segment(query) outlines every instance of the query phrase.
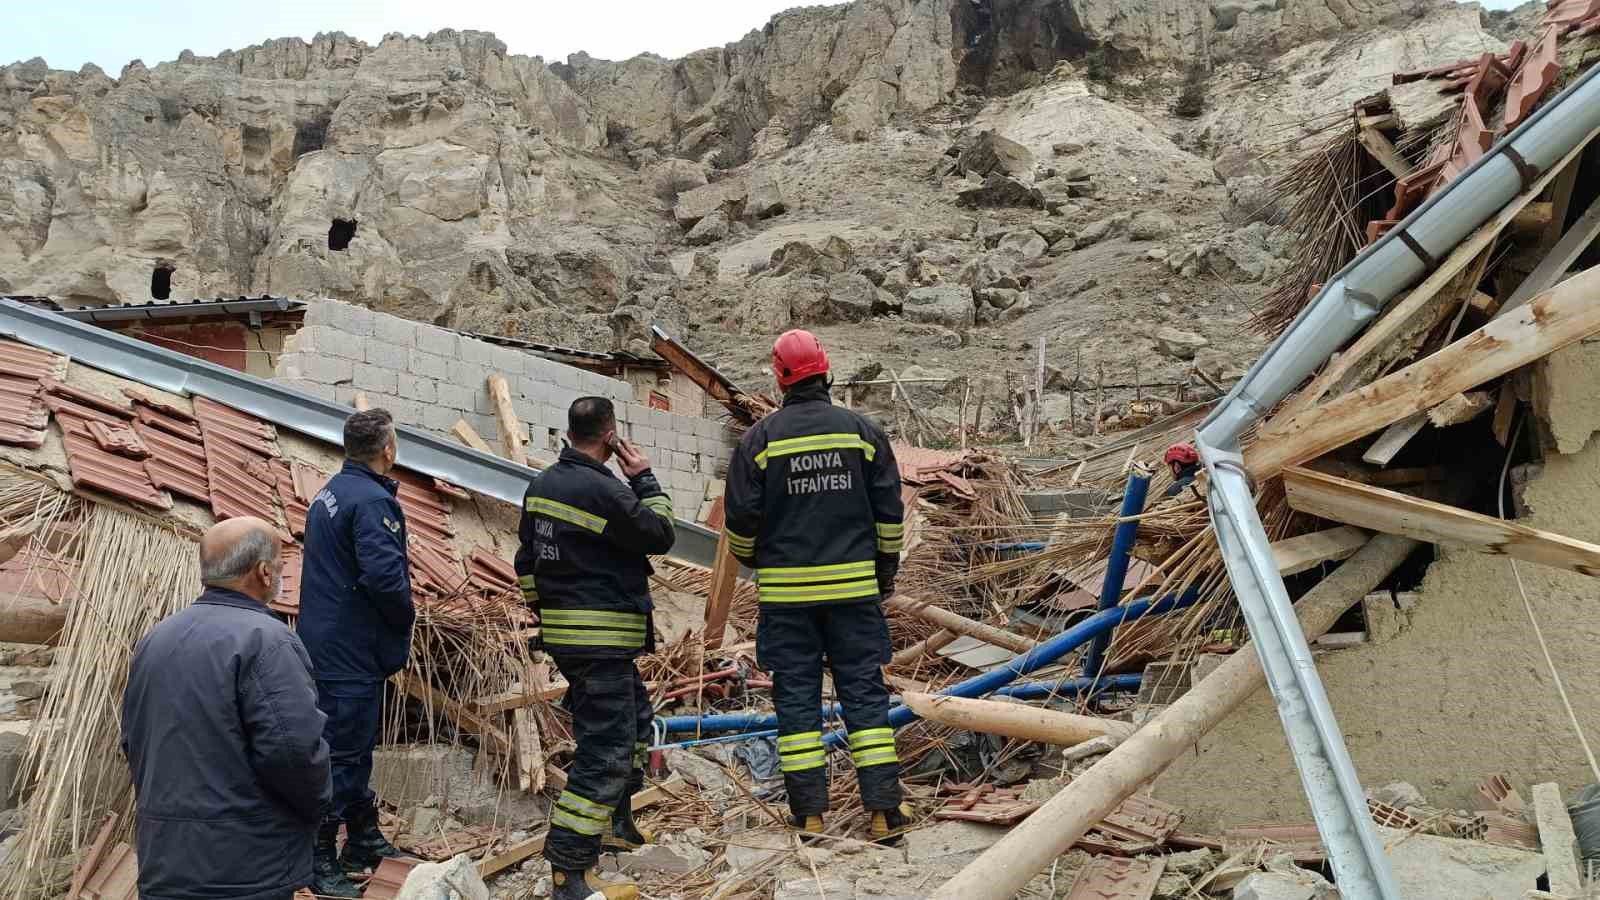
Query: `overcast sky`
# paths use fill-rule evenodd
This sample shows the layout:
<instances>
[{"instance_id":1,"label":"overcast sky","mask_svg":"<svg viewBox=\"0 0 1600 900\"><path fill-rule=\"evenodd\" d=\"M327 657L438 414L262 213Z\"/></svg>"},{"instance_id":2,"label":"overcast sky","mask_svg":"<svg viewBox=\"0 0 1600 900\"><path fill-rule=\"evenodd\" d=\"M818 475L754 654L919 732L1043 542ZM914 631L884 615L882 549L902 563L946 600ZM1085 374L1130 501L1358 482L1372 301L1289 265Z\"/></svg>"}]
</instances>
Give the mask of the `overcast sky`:
<instances>
[{"instance_id":1,"label":"overcast sky","mask_svg":"<svg viewBox=\"0 0 1600 900\"><path fill-rule=\"evenodd\" d=\"M674 58L698 49L730 43L764 24L774 12L804 4L804 0L414 0L11 0L0 20L0 65L41 55L53 68L75 70L92 61L115 78L126 63L138 57L150 65L175 58L186 48L206 57L278 37L297 36L308 39L320 31L342 31L373 44L390 31L422 35L445 27L494 31L512 52L557 61L580 49L600 58L622 59L647 51ZM1490 7L1509 8L1516 0L1486 0Z\"/></svg>"},{"instance_id":2,"label":"overcast sky","mask_svg":"<svg viewBox=\"0 0 1600 900\"><path fill-rule=\"evenodd\" d=\"M320 31L342 31L373 44L390 31L420 35L446 28L493 31L513 52L558 61L580 50L599 58L624 59L648 50L670 58L731 42L764 25L773 13L805 4L805 0L287 0L8 0L0 25L0 65L41 55L53 68L75 70L92 61L114 78L135 57L149 64L175 59L184 48L206 57L278 37L297 36L308 39Z\"/></svg>"}]
</instances>

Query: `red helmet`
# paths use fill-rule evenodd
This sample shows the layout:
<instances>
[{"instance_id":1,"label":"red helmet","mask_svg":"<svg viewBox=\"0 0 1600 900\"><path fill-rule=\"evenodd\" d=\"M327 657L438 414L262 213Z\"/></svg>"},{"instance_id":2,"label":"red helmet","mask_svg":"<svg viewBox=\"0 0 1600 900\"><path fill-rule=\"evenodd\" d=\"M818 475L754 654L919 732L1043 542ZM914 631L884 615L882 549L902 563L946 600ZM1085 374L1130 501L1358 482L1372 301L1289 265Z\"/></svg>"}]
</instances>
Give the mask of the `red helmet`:
<instances>
[{"instance_id":1,"label":"red helmet","mask_svg":"<svg viewBox=\"0 0 1600 900\"><path fill-rule=\"evenodd\" d=\"M1179 442L1170 446L1165 453L1164 461L1169 466L1175 463L1186 465L1193 465L1199 463L1199 457L1195 448L1189 443Z\"/></svg>"},{"instance_id":2,"label":"red helmet","mask_svg":"<svg viewBox=\"0 0 1600 900\"><path fill-rule=\"evenodd\" d=\"M806 378L829 373L829 363L827 355L817 337L808 331L796 329L784 333L776 341L773 348L773 370L781 387L785 389Z\"/></svg>"}]
</instances>

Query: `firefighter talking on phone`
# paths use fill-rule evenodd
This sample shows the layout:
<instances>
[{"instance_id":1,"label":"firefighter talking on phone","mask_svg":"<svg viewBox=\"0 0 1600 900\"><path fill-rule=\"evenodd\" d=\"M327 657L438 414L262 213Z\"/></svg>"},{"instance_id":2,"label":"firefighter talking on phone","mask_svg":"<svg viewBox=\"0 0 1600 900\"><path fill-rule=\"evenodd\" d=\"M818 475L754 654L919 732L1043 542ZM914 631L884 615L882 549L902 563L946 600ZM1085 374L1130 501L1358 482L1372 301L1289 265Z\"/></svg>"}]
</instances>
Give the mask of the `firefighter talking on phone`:
<instances>
[{"instance_id":1,"label":"firefighter talking on phone","mask_svg":"<svg viewBox=\"0 0 1600 900\"><path fill-rule=\"evenodd\" d=\"M725 494L727 539L734 555L757 573L760 607L756 649L761 667L771 673L779 727L778 750L794 827L804 833L822 833L828 804L827 762L820 713L824 661L832 672L834 689L843 707L849 746L874 840L889 840L908 824L901 793L894 733L888 724L889 698L880 667L890 658L889 633L879 600L892 594L903 542L903 504L898 466L885 434L867 419L831 403L827 355L813 333L794 329L777 338L772 367L784 396L782 408L749 428L731 462Z\"/></svg>"},{"instance_id":2,"label":"firefighter talking on phone","mask_svg":"<svg viewBox=\"0 0 1600 900\"><path fill-rule=\"evenodd\" d=\"M649 556L668 552L675 542L672 503L655 478L645 454L617 436L613 403L601 397L584 397L569 408L568 444L558 461L531 483L525 496L515 568L525 597L541 616L540 647L552 657L569 686L563 701L571 715L577 746L566 787L552 809L544 854L553 867L553 900L624 900L638 896L633 884L590 884L588 871L597 863L601 846L635 849L648 841L632 820L631 795L642 788L653 709L634 659L653 648L652 601L648 590ZM605 466L615 456L627 484Z\"/></svg>"}]
</instances>

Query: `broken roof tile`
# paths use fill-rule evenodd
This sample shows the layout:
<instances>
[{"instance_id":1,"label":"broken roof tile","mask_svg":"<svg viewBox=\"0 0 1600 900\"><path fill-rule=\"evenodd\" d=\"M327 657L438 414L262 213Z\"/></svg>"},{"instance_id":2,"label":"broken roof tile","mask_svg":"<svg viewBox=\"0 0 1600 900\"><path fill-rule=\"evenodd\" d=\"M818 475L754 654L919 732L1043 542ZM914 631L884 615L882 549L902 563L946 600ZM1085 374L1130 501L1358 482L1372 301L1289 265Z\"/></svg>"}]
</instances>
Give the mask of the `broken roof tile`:
<instances>
[{"instance_id":1,"label":"broken roof tile","mask_svg":"<svg viewBox=\"0 0 1600 900\"><path fill-rule=\"evenodd\" d=\"M133 428L127 425L112 426L98 421L88 421L87 426L88 432L102 450L133 459L144 459L151 456L151 451Z\"/></svg>"},{"instance_id":2,"label":"broken roof tile","mask_svg":"<svg viewBox=\"0 0 1600 900\"><path fill-rule=\"evenodd\" d=\"M72 399L46 391L42 396L42 401L50 411L59 417L70 417L82 421L99 421L108 425L119 425L125 422L123 418L90 406L79 403Z\"/></svg>"},{"instance_id":3,"label":"broken roof tile","mask_svg":"<svg viewBox=\"0 0 1600 900\"><path fill-rule=\"evenodd\" d=\"M471 495L463 489L451 483L438 478L432 478L432 487L438 493L458 501L465 502L471 500Z\"/></svg>"},{"instance_id":4,"label":"broken roof tile","mask_svg":"<svg viewBox=\"0 0 1600 900\"><path fill-rule=\"evenodd\" d=\"M0 340L0 375L37 381L48 379L59 380L66 377L69 358L10 340Z\"/></svg>"},{"instance_id":5,"label":"broken roof tile","mask_svg":"<svg viewBox=\"0 0 1600 900\"><path fill-rule=\"evenodd\" d=\"M41 390L39 382L25 379L0 376L0 442L35 448L43 446L45 431L48 425L48 412L40 396Z\"/></svg>"},{"instance_id":6,"label":"broken roof tile","mask_svg":"<svg viewBox=\"0 0 1600 900\"><path fill-rule=\"evenodd\" d=\"M156 487L145 467L133 464L126 458L102 450L88 434L68 427L63 419L63 440L67 452L69 472L74 486L98 491L164 510L173 508L173 500L169 494Z\"/></svg>"},{"instance_id":7,"label":"broken roof tile","mask_svg":"<svg viewBox=\"0 0 1600 900\"><path fill-rule=\"evenodd\" d=\"M169 415L165 412L140 406L136 410L137 421L160 429L170 434L196 442L200 441L202 436L198 425Z\"/></svg>"},{"instance_id":8,"label":"broken roof tile","mask_svg":"<svg viewBox=\"0 0 1600 900\"><path fill-rule=\"evenodd\" d=\"M292 463L274 459L272 466L278 499L284 510L290 533L297 538L303 537L305 529L308 504L298 496Z\"/></svg>"},{"instance_id":9,"label":"broken roof tile","mask_svg":"<svg viewBox=\"0 0 1600 900\"><path fill-rule=\"evenodd\" d=\"M87 407L119 419L133 419L133 412L131 408L54 379L44 379L40 381L47 394L67 399L80 406Z\"/></svg>"},{"instance_id":10,"label":"broken roof tile","mask_svg":"<svg viewBox=\"0 0 1600 900\"><path fill-rule=\"evenodd\" d=\"M282 571L281 588L278 595L269 606L272 610L288 615L297 615L299 610L299 600L303 558L303 551L300 545L292 542L285 542L282 551Z\"/></svg>"},{"instance_id":11,"label":"broken roof tile","mask_svg":"<svg viewBox=\"0 0 1600 900\"><path fill-rule=\"evenodd\" d=\"M204 397L194 397L195 417L203 423L225 425L232 429L257 436L268 441L275 440L277 436L276 429L271 425L255 417Z\"/></svg>"},{"instance_id":12,"label":"broken roof tile","mask_svg":"<svg viewBox=\"0 0 1600 900\"><path fill-rule=\"evenodd\" d=\"M331 477L315 466L298 460L291 460L290 464L294 485L294 495L300 503L308 505Z\"/></svg>"},{"instance_id":13,"label":"broken roof tile","mask_svg":"<svg viewBox=\"0 0 1600 900\"><path fill-rule=\"evenodd\" d=\"M124 387L122 393L134 403L136 407L143 406L177 420L197 425L198 421L191 413L171 404L161 400L142 390L131 387Z\"/></svg>"}]
</instances>

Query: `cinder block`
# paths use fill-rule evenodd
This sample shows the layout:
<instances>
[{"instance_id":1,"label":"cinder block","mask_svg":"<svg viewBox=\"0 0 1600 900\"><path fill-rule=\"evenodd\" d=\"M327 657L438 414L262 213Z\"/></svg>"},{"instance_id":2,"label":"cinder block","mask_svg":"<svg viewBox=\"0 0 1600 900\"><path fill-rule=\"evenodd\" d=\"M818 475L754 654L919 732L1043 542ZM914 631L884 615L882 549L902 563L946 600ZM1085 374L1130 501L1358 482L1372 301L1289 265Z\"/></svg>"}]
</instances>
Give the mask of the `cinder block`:
<instances>
[{"instance_id":1,"label":"cinder block","mask_svg":"<svg viewBox=\"0 0 1600 900\"><path fill-rule=\"evenodd\" d=\"M539 415L533 420L554 431L558 434L564 434L567 428L568 420L568 412L566 408L558 408L546 403L541 403L539 411Z\"/></svg>"},{"instance_id":2,"label":"cinder block","mask_svg":"<svg viewBox=\"0 0 1600 900\"><path fill-rule=\"evenodd\" d=\"M339 301L320 299L307 302L304 308L302 323L303 327L308 326L322 326L331 324L334 313L334 307Z\"/></svg>"},{"instance_id":3,"label":"cinder block","mask_svg":"<svg viewBox=\"0 0 1600 900\"><path fill-rule=\"evenodd\" d=\"M352 383L355 388L362 390L390 394L396 394L398 390L398 376L395 370L358 362L354 367Z\"/></svg>"},{"instance_id":4,"label":"cinder block","mask_svg":"<svg viewBox=\"0 0 1600 900\"><path fill-rule=\"evenodd\" d=\"M554 372L556 382L559 387L574 392L578 391L582 388L584 372L571 366L559 365Z\"/></svg>"},{"instance_id":5,"label":"cinder block","mask_svg":"<svg viewBox=\"0 0 1600 900\"><path fill-rule=\"evenodd\" d=\"M366 362L399 372L407 371L410 363L408 347L397 343L390 343L379 337L375 336L366 342Z\"/></svg>"},{"instance_id":6,"label":"cinder block","mask_svg":"<svg viewBox=\"0 0 1600 900\"><path fill-rule=\"evenodd\" d=\"M449 375L448 359L445 357L413 348L407 352L407 362L406 371L416 376L436 380L448 379Z\"/></svg>"},{"instance_id":7,"label":"cinder block","mask_svg":"<svg viewBox=\"0 0 1600 900\"><path fill-rule=\"evenodd\" d=\"M417 322L387 314L374 314L372 320L372 335L376 341L390 345L402 351L415 347L417 342Z\"/></svg>"},{"instance_id":8,"label":"cinder block","mask_svg":"<svg viewBox=\"0 0 1600 900\"><path fill-rule=\"evenodd\" d=\"M647 415L647 423L653 428L663 431L668 431L672 430L672 414L663 410L649 409Z\"/></svg>"},{"instance_id":9,"label":"cinder block","mask_svg":"<svg viewBox=\"0 0 1600 900\"><path fill-rule=\"evenodd\" d=\"M479 362L463 359L453 359L448 361L448 381L455 384L479 390L484 389L489 369Z\"/></svg>"},{"instance_id":10,"label":"cinder block","mask_svg":"<svg viewBox=\"0 0 1600 900\"><path fill-rule=\"evenodd\" d=\"M354 398L357 393L365 393L352 385L339 385L334 387L335 395L334 402L341 406L350 407L354 407Z\"/></svg>"},{"instance_id":11,"label":"cinder block","mask_svg":"<svg viewBox=\"0 0 1600 900\"><path fill-rule=\"evenodd\" d=\"M413 401L404 399L397 396L385 396L380 398L368 397L373 406L387 409L398 423L414 426L423 425L425 405Z\"/></svg>"},{"instance_id":12,"label":"cinder block","mask_svg":"<svg viewBox=\"0 0 1600 900\"><path fill-rule=\"evenodd\" d=\"M364 337L372 335L374 314L368 308L336 301L331 303L329 326L345 333Z\"/></svg>"},{"instance_id":13,"label":"cinder block","mask_svg":"<svg viewBox=\"0 0 1600 900\"><path fill-rule=\"evenodd\" d=\"M517 392L520 397L531 402L538 403L546 400L549 395L549 382L536 376L522 375L517 378L514 383Z\"/></svg>"},{"instance_id":14,"label":"cinder block","mask_svg":"<svg viewBox=\"0 0 1600 900\"><path fill-rule=\"evenodd\" d=\"M299 332L297 346L301 352L309 353L313 352L361 362L365 361L365 338L325 326L308 326Z\"/></svg>"},{"instance_id":15,"label":"cinder block","mask_svg":"<svg viewBox=\"0 0 1600 900\"><path fill-rule=\"evenodd\" d=\"M321 354L304 355L299 366L304 378L325 384L334 384L352 381L355 363L350 360Z\"/></svg>"},{"instance_id":16,"label":"cinder block","mask_svg":"<svg viewBox=\"0 0 1600 900\"><path fill-rule=\"evenodd\" d=\"M549 388L549 402L551 406L561 410L563 417L574 401L578 399L580 395L577 391L557 385Z\"/></svg>"},{"instance_id":17,"label":"cinder block","mask_svg":"<svg viewBox=\"0 0 1600 900\"><path fill-rule=\"evenodd\" d=\"M463 417L468 421L484 440L492 444L498 442L500 438L500 431L495 417L474 413L464 413Z\"/></svg>"},{"instance_id":18,"label":"cinder block","mask_svg":"<svg viewBox=\"0 0 1600 900\"><path fill-rule=\"evenodd\" d=\"M632 442L637 444L643 447L652 448L656 447L657 439L655 429L649 427L641 424L635 423L632 427Z\"/></svg>"},{"instance_id":19,"label":"cinder block","mask_svg":"<svg viewBox=\"0 0 1600 900\"><path fill-rule=\"evenodd\" d=\"M428 324L417 324L415 347L428 353L449 358L456 358L458 354L458 335L454 332Z\"/></svg>"},{"instance_id":20,"label":"cinder block","mask_svg":"<svg viewBox=\"0 0 1600 900\"><path fill-rule=\"evenodd\" d=\"M532 423L538 422L543 427L542 408L537 402L531 402L520 397L514 397L512 401L513 408L520 419Z\"/></svg>"},{"instance_id":21,"label":"cinder block","mask_svg":"<svg viewBox=\"0 0 1600 900\"><path fill-rule=\"evenodd\" d=\"M493 415L496 409L494 403L486 385L477 390L474 394L474 410L480 414Z\"/></svg>"},{"instance_id":22,"label":"cinder block","mask_svg":"<svg viewBox=\"0 0 1600 900\"><path fill-rule=\"evenodd\" d=\"M273 379L302 379L308 377L304 374L302 366L305 355L297 351L290 351L279 354L274 365Z\"/></svg>"},{"instance_id":23,"label":"cinder block","mask_svg":"<svg viewBox=\"0 0 1600 900\"><path fill-rule=\"evenodd\" d=\"M444 381L436 384L436 404L458 412L465 411L476 411L474 397L478 391L452 382Z\"/></svg>"},{"instance_id":24,"label":"cinder block","mask_svg":"<svg viewBox=\"0 0 1600 900\"><path fill-rule=\"evenodd\" d=\"M483 344L490 351L484 358L489 360L494 370L507 377L509 381L513 382L524 373L523 357L527 354L519 349L488 344Z\"/></svg>"},{"instance_id":25,"label":"cinder block","mask_svg":"<svg viewBox=\"0 0 1600 900\"><path fill-rule=\"evenodd\" d=\"M435 404L424 407L422 427L443 434L448 434L460 416L460 412L455 409Z\"/></svg>"},{"instance_id":26,"label":"cinder block","mask_svg":"<svg viewBox=\"0 0 1600 900\"><path fill-rule=\"evenodd\" d=\"M716 422L703 418L696 418L694 421L694 433L697 438L706 439L716 439L720 431L720 425Z\"/></svg>"},{"instance_id":27,"label":"cinder block","mask_svg":"<svg viewBox=\"0 0 1600 900\"><path fill-rule=\"evenodd\" d=\"M398 374L398 394L403 398L423 403L432 404L437 403L437 386L432 379L417 376L402 372Z\"/></svg>"},{"instance_id":28,"label":"cinder block","mask_svg":"<svg viewBox=\"0 0 1600 900\"><path fill-rule=\"evenodd\" d=\"M522 361L524 374L537 377L549 381L553 381L555 377L554 371L556 364L536 354L536 353L525 353Z\"/></svg>"}]
</instances>

